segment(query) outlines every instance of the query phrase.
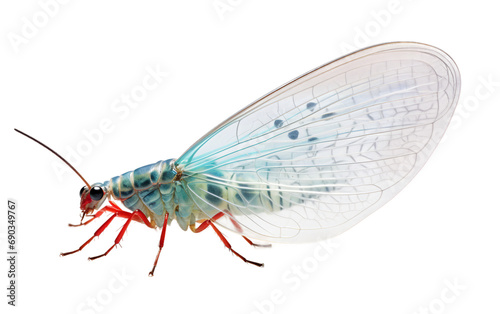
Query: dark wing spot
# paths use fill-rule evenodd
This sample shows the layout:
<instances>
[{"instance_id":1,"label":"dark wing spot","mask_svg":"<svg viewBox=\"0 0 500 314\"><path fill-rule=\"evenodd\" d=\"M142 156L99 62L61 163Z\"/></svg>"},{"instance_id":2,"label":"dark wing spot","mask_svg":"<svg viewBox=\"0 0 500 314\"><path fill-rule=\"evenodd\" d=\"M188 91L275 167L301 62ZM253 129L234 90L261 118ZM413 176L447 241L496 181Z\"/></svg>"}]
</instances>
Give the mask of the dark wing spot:
<instances>
[{"instance_id":1,"label":"dark wing spot","mask_svg":"<svg viewBox=\"0 0 500 314\"><path fill-rule=\"evenodd\" d=\"M314 141L318 139L317 137L312 137L307 140L310 142Z\"/></svg>"},{"instance_id":2,"label":"dark wing spot","mask_svg":"<svg viewBox=\"0 0 500 314\"><path fill-rule=\"evenodd\" d=\"M314 108L317 104L313 102L309 102L306 106L308 107L306 108L312 111L314 110Z\"/></svg>"},{"instance_id":3,"label":"dark wing spot","mask_svg":"<svg viewBox=\"0 0 500 314\"><path fill-rule=\"evenodd\" d=\"M249 188L250 186L247 184L239 184L240 189L242 196L243 194L244 199L250 202L252 201L254 197L258 195L258 191L256 194L256 191Z\"/></svg>"},{"instance_id":4,"label":"dark wing spot","mask_svg":"<svg viewBox=\"0 0 500 314\"><path fill-rule=\"evenodd\" d=\"M239 204L243 204L244 202L240 194L239 193L235 195L235 198Z\"/></svg>"},{"instance_id":5,"label":"dark wing spot","mask_svg":"<svg viewBox=\"0 0 500 314\"><path fill-rule=\"evenodd\" d=\"M293 131L292 131L288 133L288 137L293 140L297 139L299 134L300 133L296 130L295 130Z\"/></svg>"},{"instance_id":6,"label":"dark wing spot","mask_svg":"<svg viewBox=\"0 0 500 314\"><path fill-rule=\"evenodd\" d=\"M283 126L283 120L280 120L278 119L274 121L274 126L277 128L279 128Z\"/></svg>"},{"instance_id":7,"label":"dark wing spot","mask_svg":"<svg viewBox=\"0 0 500 314\"><path fill-rule=\"evenodd\" d=\"M280 189L279 193L280 203L280 210L281 210L285 209L283 207L283 195Z\"/></svg>"},{"instance_id":8,"label":"dark wing spot","mask_svg":"<svg viewBox=\"0 0 500 314\"><path fill-rule=\"evenodd\" d=\"M322 119L327 118L328 118L335 115L335 113L327 113L322 115Z\"/></svg>"},{"instance_id":9,"label":"dark wing spot","mask_svg":"<svg viewBox=\"0 0 500 314\"><path fill-rule=\"evenodd\" d=\"M267 197L265 197L261 196L262 201L264 201L268 204L269 208L273 208L273 203L271 194L270 187L269 185L266 186L267 192Z\"/></svg>"},{"instance_id":10,"label":"dark wing spot","mask_svg":"<svg viewBox=\"0 0 500 314\"><path fill-rule=\"evenodd\" d=\"M221 200L222 194L222 190L219 186L211 184L208 184L207 187L207 192L208 192L205 197L207 201L215 205L219 205L221 203L222 199Z\"/></svg>"},{"instance_id":11,"label":"dark wing spot","mask_svg":"<svg viewBox=\"0 0 500 314\"><path fill-rule=\"evenodd\" d=\"M269 199L272 199L270 188L270 186L269 185L265 186L267 187L267 194Z\"/></svg>"}]
</instances>

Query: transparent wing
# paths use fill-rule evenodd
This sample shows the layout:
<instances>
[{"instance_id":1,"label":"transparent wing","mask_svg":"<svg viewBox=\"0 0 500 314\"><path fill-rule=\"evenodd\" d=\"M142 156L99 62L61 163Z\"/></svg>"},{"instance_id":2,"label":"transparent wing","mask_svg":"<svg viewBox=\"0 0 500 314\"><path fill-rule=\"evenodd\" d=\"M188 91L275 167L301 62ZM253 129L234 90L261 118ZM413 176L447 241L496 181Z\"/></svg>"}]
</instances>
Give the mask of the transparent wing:
<instances>
[{"instance_id":1,"label":"transparent wing","mask_svg":"<svg viewBox=\"0 0 500 314\"><path fill-rule=\"evenodd\" d=\"M424 44L397 42L370 47L353 53L313 70L270 93L223 122L202 138L177 160L177 166L184 171L183 185L191 199L209 217L220 211L227 211L234 217L218 220L219 225L254 238L274 242L299 242L337 235L354 225L394 197L421 169L445 132L457 103L460 87L460 78L458 68L451 58L441 50Z\"/></svg>"}]
</instances>

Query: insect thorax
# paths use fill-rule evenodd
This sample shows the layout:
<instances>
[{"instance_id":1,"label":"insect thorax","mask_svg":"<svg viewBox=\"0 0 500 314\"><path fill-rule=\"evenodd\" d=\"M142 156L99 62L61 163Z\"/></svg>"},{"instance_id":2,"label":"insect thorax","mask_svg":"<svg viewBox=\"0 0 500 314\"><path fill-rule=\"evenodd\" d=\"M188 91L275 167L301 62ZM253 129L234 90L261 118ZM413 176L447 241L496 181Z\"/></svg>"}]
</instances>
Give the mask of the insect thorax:
<instances>
[{"instance_id":1,"label":"insect thorax","mask_svg":"<svg viewBox=\"0 0 500 314\"><path fill-rule=\"evenodd\" d=\"M131 210L140 210L150 219L152 223L159 227L163 225L165 214L169 212L169 218L168 223L175 219L184 231L190 224L194 224L200 212L193 209L196 207L188 196L181 183L180 178L182 174L175 166L175 159L167 159L153 164L147 165L112 178L109 182L104 183L108 188L111 197L122 202L124 206Z\"/></svg>"}]
</instances>

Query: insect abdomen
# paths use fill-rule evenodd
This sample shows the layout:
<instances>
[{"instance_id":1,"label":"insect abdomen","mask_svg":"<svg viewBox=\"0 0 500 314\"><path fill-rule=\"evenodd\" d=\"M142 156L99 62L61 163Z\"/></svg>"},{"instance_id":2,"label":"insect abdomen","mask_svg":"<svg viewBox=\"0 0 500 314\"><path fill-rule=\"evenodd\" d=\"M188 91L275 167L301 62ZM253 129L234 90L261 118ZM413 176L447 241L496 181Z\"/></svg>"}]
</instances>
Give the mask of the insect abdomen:
<instances>
[{"instance_id":1,"label":"insect abdomen","mask_svg":"<svg viewBox=\"0 0 500 314\"><path fill-rule=\"evenodd\" d=\"M264 182L254 174L246 173L234 173L229 177L224 177L223 173L215 168L204 172L204 175L211 177L209 181L198 182L194 179L190 179L193 183L198 185L200 191L204 192L199 194L205 201L213 205L217 205L218 210L227 210L235 215L244 214L250 212L257 213L262 212L279 211L304 202L305 196L301 197L290 193L290 191L282 190L280 186L272 181ZM210 216L218 212L215 208L213 212L205 210L206 214ZM293 186L292 179L283 177L282 181L287 180L291 181L290 185ZM218 182L224 182L223 186Z\"/></svg>"}]
</instances>

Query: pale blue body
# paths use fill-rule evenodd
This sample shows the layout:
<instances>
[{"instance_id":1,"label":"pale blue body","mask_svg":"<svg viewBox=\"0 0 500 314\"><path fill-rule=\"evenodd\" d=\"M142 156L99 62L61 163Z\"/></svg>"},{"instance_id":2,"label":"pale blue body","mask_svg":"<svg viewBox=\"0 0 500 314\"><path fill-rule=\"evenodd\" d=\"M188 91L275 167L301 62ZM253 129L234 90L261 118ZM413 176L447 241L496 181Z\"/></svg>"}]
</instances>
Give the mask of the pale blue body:
<instances>
[{"instance_id":1,"label":"pale blue body","mask_svg":"<svg viewBox=\"0 0 500 314\"><path fill-rule=\"evenodd\" d=\"M186 230L188 225L194 223L198 215L193 212L194 203L189 198L180 181L175 179L178 177L178 171L174 164L175 159L167 159L153 164L147 165L112 178L110 181L105 182L101 185L108 190L108 196L120 201L129 209L133 211L139 209L158 227L162 227L165 214L169 214L168 224L174 219L177 219L182 229Z\"/></svg>"}]
</instances>

